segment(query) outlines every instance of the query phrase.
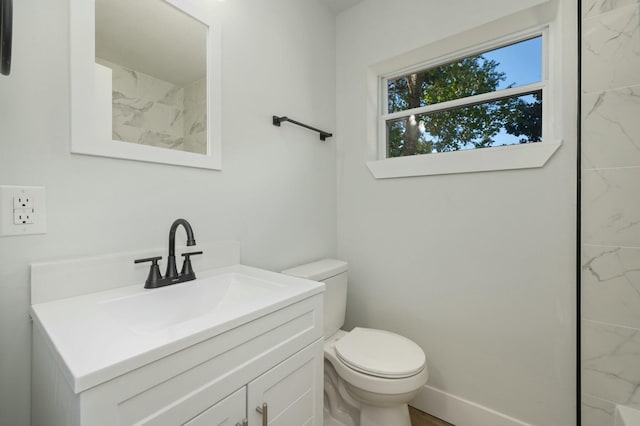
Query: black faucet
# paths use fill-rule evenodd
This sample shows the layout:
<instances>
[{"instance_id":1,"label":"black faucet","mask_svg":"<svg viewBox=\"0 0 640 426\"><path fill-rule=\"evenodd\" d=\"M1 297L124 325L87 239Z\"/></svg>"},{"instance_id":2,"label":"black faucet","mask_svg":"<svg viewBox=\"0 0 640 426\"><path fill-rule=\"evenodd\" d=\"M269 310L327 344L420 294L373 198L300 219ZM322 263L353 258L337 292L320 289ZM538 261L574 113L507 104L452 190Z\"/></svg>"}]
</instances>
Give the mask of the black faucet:
<instances>
[{"instance_id":1,"label":"black faucet","mask_svg":"<svg viewBox=\"0 0 640 426\"><path fill-rule=\"evenodd\" d=\"M156 288L188 281L196 279L195 273L193 270L190 258L193 255L199 255L203 253L202 251L181 254L184 258L183 266L179 275L177 271L175 256L175 236L178 226L182 225L187 233L187 246L192 246L196 244L192 228L188 221L184 219L176 219L171 226L169 234L169 249L166 273L163 278L160 272L158 262L162 257L155 257L135 260L134 263L152 262L152 264L145 284L145 288Z\"/></svg>"},{"instance_id":2,"label":"black faucet","mask_svg":"<svg viewBox=\"0 0 640 426\"><path fill-rule=\"evenodd\" d=\"M177 219L172 223L169 233L169 249L167 267L165 275L165 278L174 278L178 277L176 266L175 253L175 236L178 226L182 225L187 233L187 246L192 246L196 244L191 226L187 220L183 219Z\"/></svg>"}]
</instances>

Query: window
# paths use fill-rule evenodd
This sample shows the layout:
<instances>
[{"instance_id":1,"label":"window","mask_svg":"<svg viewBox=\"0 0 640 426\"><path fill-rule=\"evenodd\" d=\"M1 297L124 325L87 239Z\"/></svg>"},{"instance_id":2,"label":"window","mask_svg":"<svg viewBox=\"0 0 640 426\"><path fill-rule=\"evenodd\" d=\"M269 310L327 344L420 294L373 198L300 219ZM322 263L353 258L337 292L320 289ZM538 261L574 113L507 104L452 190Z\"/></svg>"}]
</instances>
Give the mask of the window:
<instances>
[{"instance_id":1,"label":"window","mask_svg":"<svg viewBox=\"0 0 640 426\"><path fill-rule=\"evenodd\" d=\"M575 121L572 100L576 95L575 77L576 61L571 18L553 2L544 2L510 15L401 54L369 67L367 78L368 97L367 120L367 166L375 178L389 178L518 169L543 167L561 145L561 135L571 134L569 125Z\"/></svg>"},{"instance_id":2,"label":"window","mask_svg":"<svg viewBox=\"0 0 640 426\"><path fill-rule=\"evenodd\" d=\"M385 149L387 158L413 155L428 154L537 142L542 141L542 108L544 84L542 64L543 52L543 34L538 34L530 38L438 65L431 66L397 76L382 78L383 87L381 104L386 107L381 118L385 124Z\"/></svg>"}]
</instances>

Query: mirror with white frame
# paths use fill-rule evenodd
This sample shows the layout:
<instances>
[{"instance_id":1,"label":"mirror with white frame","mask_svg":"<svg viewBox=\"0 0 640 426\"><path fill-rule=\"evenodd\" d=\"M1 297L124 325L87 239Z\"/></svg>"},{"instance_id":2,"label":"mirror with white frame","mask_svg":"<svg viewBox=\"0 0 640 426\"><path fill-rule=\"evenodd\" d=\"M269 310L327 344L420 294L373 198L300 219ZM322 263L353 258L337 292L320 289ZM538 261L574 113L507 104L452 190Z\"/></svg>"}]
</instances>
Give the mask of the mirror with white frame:
<instances>
[{"instance_id":1,"label":"mirror with white frame","mask_svg":"<svg viewBox=\"0 0 640 426\"><path fill-rule=\"evenodd\" d=\"M212 11L196 0L71 0L71 152L76 153L211 169L221 169L221 134L220 43L219 26L212 22Z\"/></svg>"}]
</instances>

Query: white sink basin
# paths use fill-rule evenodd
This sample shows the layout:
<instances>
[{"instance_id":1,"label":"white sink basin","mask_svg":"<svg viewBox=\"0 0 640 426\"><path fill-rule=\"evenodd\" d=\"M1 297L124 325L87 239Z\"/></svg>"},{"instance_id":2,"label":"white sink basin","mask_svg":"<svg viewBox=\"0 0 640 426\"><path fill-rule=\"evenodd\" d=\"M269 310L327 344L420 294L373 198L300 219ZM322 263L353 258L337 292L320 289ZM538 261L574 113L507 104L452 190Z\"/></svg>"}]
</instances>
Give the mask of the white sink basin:
<instances>
[{"instance_id":1,"label":"white sink basin","mask_svg":"<svg viewBox=\"0 0 640 426\"><path fill-rule=\"evenodd\" d=\"M59 357L64 373L76 393L106 381L153 361L278 310L293 303L318 294L324 290L324 284L242 265L234 265L228 267L199 272L199 279L156 289L143 289L143 283L130 286L32 305L31 310L34 326L42 330Z\"/></svg>"},{"instance_id":2,"label":"white sink basin","mask_svg":"<svg viewBox=\"0 0 640 426\"><path fill-rule=\"evenodd\" d=\"M121 297L101 302L97 305L114 319L136 333L143 334L154 332L208 314L231 315L233 310L241 306L251 305L268 298L283 290L283 285L276 282L260 280L244 274L232 272L160 288L147 290L143 293Z\"/></svg>"}]
</instances>

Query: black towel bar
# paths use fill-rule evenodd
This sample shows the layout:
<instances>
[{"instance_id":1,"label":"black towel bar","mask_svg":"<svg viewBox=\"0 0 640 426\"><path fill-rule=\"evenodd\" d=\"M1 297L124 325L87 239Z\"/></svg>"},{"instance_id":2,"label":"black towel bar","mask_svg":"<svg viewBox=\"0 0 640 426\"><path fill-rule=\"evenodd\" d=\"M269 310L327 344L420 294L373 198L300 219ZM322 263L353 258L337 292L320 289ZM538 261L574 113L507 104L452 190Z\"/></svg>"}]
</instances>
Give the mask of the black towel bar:
<instances>
[{"instance_id":1,"label":"black towel bar","mask_svg":"<svg viewBox=\"0 0 640 426\"><path fill-rule=\"evenodd\" d=\"M332 134L310 126L289 118L285 116L281 117L273 115L273 125L280 127L282 122L290 122L297 125L319 133L321 141L326 141L326 138L334 136Z\"/></svg>"}]
</instances>

